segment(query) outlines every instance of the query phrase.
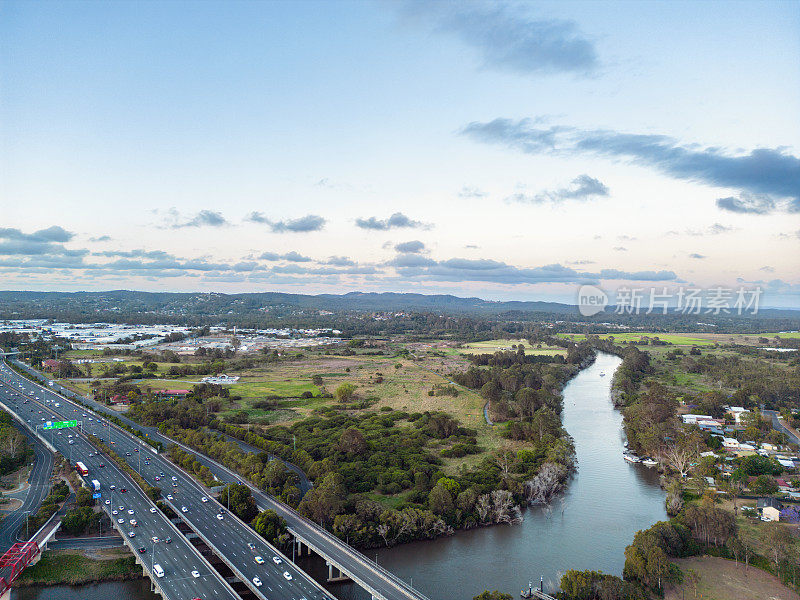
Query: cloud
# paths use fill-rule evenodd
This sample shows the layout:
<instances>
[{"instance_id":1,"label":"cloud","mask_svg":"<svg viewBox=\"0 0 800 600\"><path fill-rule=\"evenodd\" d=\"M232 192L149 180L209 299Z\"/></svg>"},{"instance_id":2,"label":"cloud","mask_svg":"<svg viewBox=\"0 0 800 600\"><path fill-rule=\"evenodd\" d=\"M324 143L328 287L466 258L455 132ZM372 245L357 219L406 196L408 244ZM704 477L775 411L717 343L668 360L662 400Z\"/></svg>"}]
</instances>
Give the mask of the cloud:
<instances>
[{"instance_id":1,"label":"cloud","mask_svg":"<svg viewBox=\"0 0 800 600\"><path fill-rule=\"evenodd\" d=\"M769 266L763 266L758 270L760 271L768 273L772 273L776 270L773 267Z\"/></svg>"},{"instance_id":2,"label":"cloud","mask_svg":"<svg viewBox=\"0 0 800 600\"><path fill-rule=\"evenodd\" d=\"M468 244L463 247L466 249L472 249L470 250L478 249L481 247L475 244Z\"/></svg>"},{"instance_id":3,"label":"cloud","mask_svg":"<svg viewBox=\"0 0 800 600\"><path fill-rule=\"evenodd\" d=\"M458 193L458 197L466 199L471 198L484 198L489 194L478 188L470 186L464 186Z\"/></svg>"},{"instance_id":4,"label":"cloud","mask_svg":"<svg viewBox=\"0 0 800 600\"><path fill-rule=\"evenodd\" d=\"M343 256L330 256L326 262L325 260L325 264L333 266L345 267L346 266L354 266L358 263L347 257Z\"/></svg>"},{"instance_id":5,"label":"cloud","mask_svg":"<svg viewBox=\"0 0 800 600\"><path fill-rule=\"evenodd\" d=\"M229 224L220 212L209 210L202 210L189 220L182 222L178 222L178 212L173 210L171 214L174 220L171 229L192 228L207 226L212 227L219 227Z\"/></svg>"},{"instance_id":6,"label":"cloud","mask_svg":"<svg viewBox=\"0 0 800 600\"><path fill-rule=\"evenodd\" d=\"M614 269L604 269L597 273L583 272L558 264L554 264L531 268L518 267L499 261L488 259L477 259L455 258L442 261L436 261L426 257L413 254L401 254L385 264L396 269L399 275L405 278L438 281L469 281L511 284L560 283L574 284L595 283L602 279L641 281L674 281L678 279L673 271L643 271L631 272Z\"/></svg>"},{"instance_id":7,"label":"cloud","mask_svg":"<svg viewBox=\"0 0 800 600\"><path fill-rule=\"evenodd\" d=\"M168 259L174 259L174 256L165 252L156 250L152 251L148 251L141 249L134 249L136 250L124 251L109 251L93 252L94 256L127 258L138 258L157 259L161 260Z\"/></svg>"},{"instance_id":8,"label":"cloud","mask_svg":"<svg viewBox=\"0 0 800 600\"><path fill-rule=\"evenodd\" d=\"M107 235L103 235L101 236L88 238L90 242L105 242L110 241L112 240L111 236Z\"/></svg>"},{"instance_id":9,"label":"cloud","mask_svg":"<svg viewBox=\"0 0 800 600\"><path fill-rule=\"evenodd\" d=\"M717 202L721 209L743 213L764 214L777 211L800 212L800 159L781 148L759 148L734 154L720 148L681 144L676 140L665 135L629 134L606 130L582 130L574 127L554 126L540 129L532 119L513 120L500 118L487 122L472 122L461 130L462 134L480 142L499 145L531 154L553 154L570 155L581 153L627 160L633 164L651 168L673 178L712 186L739 190L739 198L724 198Z\"/></svg>"},{"instance_id":10,"label":"cloud","mask_svg":"<svg viewBox=\"0 0 800 600\"><path fill-rule=\"evenodd\" d=\"M416 1L406 4L405 14L430 23L435 30L453 35L463 43L477 51L486 67L524 74L558 73L589 74L597 70L599 62L594 44L588 37L581 32L575 22L570 20L533 18L525 13L523 5L508 5L486 2L473 2L469 3Z\"/></svg>"},{"instance_id":11,"label":"cloud","mask_svg":"<svg viewBox=\"0 0 800 600\"><path fill-rule=\"evenodd\" d=\"M371 230L377 230L384 231L399 228L428 228L425 224L419 221L412 220L401 212L396 212L387 219L379 219L375 217L361 218L356 218L356 226L362 229Z\"/></svg>"},{"instance_id":12,"label":"cloud","mask_svg":"<svg viewBox=\"0 0 800 600\"><path fill-rule=\"evenodd\" d=\"M272 231L276 233L284 233L288 232L295 233L303 233L317 231L323 229L327 221L322 216L310 214L299 218L279 221L272 221L259 212L255 211L245 217L245 220L250 222L269 225Z\"/></svg>"},{"instance_id":13,"label":"cloud","mask_svg":"<svg viewBox=\"0 0 800 600\"><path fill-rule=\"evenodd\" d=\"M521 193L515 194L509 197L509 200L526 203L540 204L548 201L554 203L559 203L569 200L587 200L598 197L605 197L609 196L609 189L600 181L585 174L583 174L573 179L570 186L552 190L545 190L532 196Z\"/></svg>"},{"instance_id":14,"label":"cloud","mask_svg":"<svg viewBox=\"0 0 800 600\"><path fill-rule=\"evenodd\" d=\"M87 255L89 250L81 249L68 249L61 242L71 241L75 234L57 226L53 226L48 228L35 231L31 233L25 233L16 228L0 228L0 255L41 256L45 255L78 257Z\"/></svg>"},{"instance_id":15,"label":"cloud","mask_svg":"<svg viewBox=\"0 0 800 600\"><path fill-rule=\"evenodd\" d=\"M689 257L693 259L705 259L706 257L707 256L697 253L693 253L689 254Z\"/></svg>"},{"instance_id":16,"label":"cloud","mask_svg":"<svg viewBox=\"0 0 800 600\"><path fill-rule=\"evenodd\" d=\"M282 254L271 252L263 252L258 258L262 260L270 261L275 262L273 261L285 260L291 262L310 262L312 259L295 251L292 251Z\"/></svg>"},{"instance_id":17,"label":"cloud","mask_svg":"<svg viewBox=\"0 0 800 600\"><path fill-rule=\"evenodd\" d=\"M73 239L75 234L66 230L59 226L51 226L51 227L39 230L29 234L23 233L20 229L12 228L0 228L0 238L15 241L36 242L40 243L57 242L61 243L69 241Z\"/></svg>"},{"instance_id":18,"label":"cloud","mask_svg":"<svg viewBox=\"0 0 800 600\"><path fill-rule=\"evenodd\" d=\"M426 248L424 243L418 240L415 240L396 244L394 247L395 250L400 253L419 253L424 252Z\"/></svg>"},{"instance_id":19,"label":"cloud","mask_svg":"<svg viewBox=\"0 0 800 600\"><path fill-rule=\"evenodd\" d=\"M626 247L620 246L613 247L614 252L615 251L624 252L628 250Z\"/></svg>"},{"instance_id":20,"label":"cloud","mask_svg":"<svg viewBox=\"0 0 800 600\"><path fill-rule=\"evenodd\" d=\"M733 197L717 198L716 203L717 207L726 211L742 214L752 214L763 215L768 214L774 211L776 207L775 201L771 198L763 195L759 196L750 194L742 193L739 198Z\"/></svg>"}]
</instances>

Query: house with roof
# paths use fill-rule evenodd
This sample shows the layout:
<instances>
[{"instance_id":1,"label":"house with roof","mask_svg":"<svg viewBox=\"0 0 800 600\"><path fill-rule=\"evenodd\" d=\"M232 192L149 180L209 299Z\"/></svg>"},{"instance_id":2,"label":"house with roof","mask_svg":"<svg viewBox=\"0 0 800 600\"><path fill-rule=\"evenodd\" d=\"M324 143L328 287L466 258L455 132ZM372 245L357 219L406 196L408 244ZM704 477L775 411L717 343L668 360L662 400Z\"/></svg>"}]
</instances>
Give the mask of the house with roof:
<instances>
[{"instance_id":1,"label":"house with roof","mask_svg":"<svg viewBox=\"0 0 800 600\"><path fill-rule=\"evenodd\" d=\"M762 519L772 521L780 521L780 513L782 506L781 502L775 498L771 497L763 497L757 499L757 510L761 513Z\"/></svg>"}]
</instances>

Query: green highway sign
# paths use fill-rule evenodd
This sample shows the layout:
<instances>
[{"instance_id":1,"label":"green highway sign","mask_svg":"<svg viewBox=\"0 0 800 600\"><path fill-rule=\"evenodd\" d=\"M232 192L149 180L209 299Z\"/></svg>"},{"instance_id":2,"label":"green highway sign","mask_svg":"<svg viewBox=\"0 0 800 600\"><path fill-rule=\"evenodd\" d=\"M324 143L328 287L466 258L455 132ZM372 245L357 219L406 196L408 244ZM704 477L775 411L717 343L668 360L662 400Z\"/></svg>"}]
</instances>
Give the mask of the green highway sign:
<instances>
[{"instance_id":1,"label":"green highway sign","mask_svg":"<svg viewBox=\"0 0 800 600\"><path fill-rule=\"evenodd\" d=\"M68 420L70 421L46 422L42 429L59 429L66 428L77 427L78 422L75 420Z\"/></svg>"}]
</instances>

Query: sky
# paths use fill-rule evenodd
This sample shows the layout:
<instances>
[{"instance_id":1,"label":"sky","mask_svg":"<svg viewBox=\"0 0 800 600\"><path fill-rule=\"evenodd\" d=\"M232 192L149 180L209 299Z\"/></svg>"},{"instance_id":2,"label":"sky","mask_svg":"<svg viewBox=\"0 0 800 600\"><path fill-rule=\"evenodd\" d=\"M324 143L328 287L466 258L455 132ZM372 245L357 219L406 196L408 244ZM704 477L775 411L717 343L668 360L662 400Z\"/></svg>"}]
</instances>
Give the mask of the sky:
<instances>
[{"instance_id":1,"label":"sky","mask_svg":"<svg viewBox=\"0 0 800 600\"><path fill-rule=\"evenodd\" d=\"M445 293L499 300L547 300L574 302L579 285L590 283L602 288L763 287L762 305L800 308L800 3L796 2L321 2L6 2L0 11L0 290L113 290L334 293L365 291Z\"/></svg>"}]
</instances>

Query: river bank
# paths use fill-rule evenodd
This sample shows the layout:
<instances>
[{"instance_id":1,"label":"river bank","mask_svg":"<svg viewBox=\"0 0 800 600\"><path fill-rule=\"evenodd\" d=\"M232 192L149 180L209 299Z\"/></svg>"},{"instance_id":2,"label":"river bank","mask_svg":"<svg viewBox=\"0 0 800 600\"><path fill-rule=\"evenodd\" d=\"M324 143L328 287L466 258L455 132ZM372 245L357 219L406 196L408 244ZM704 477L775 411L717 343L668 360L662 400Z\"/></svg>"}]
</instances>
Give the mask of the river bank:
<instances>
[{"instance_id":1,"label":"river bank","mask_svg":"<svg viewBox=\"0 0 800 600\"><path fill-rule=\"evenodd\" d=\"M433 600L469 598L487 588L514 593L542 577L552 590L566 569L594 569L621 576L624 563L624 550L637 531L665 518L664 499L657 472L641 465L630 465L622 459L624 438L621 413L614 409L610 398L611 378L622 360L610 354L599 353L596 360L570 381L564 389L564 426L575 442L579 468L562 495L548 507L529 507L524 514L525 520L520 525L483 528L461 532L454 536L381 550L376 553L379 562L402 578L410 581ZM340 594L336 595L343 600L362 598L355 590Z\"/></svg>"},{"instance_id":2,"label":"river bank","mask_svg":"<svg viewBox=\"0 0 800 600\"><path fill-rule=\"evenodd\" d=\"M142 578L142 570L128 550L123 548L109 548L93 550L49 550L44 552L38 563L26 569L14 583L17 588L74 585L126 581Z\"/></svg>"}]
</instances>

